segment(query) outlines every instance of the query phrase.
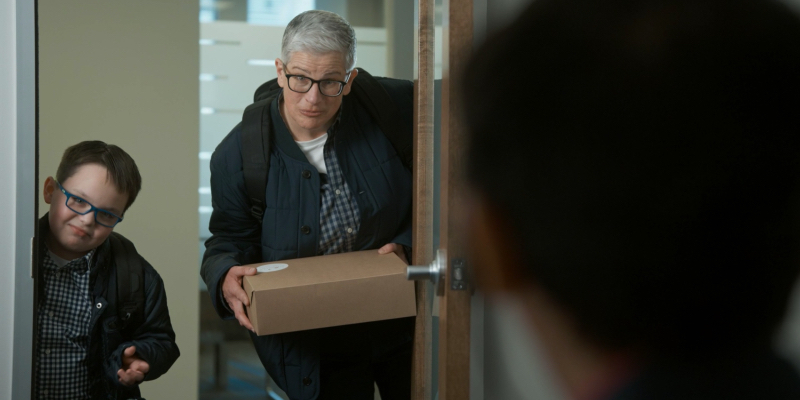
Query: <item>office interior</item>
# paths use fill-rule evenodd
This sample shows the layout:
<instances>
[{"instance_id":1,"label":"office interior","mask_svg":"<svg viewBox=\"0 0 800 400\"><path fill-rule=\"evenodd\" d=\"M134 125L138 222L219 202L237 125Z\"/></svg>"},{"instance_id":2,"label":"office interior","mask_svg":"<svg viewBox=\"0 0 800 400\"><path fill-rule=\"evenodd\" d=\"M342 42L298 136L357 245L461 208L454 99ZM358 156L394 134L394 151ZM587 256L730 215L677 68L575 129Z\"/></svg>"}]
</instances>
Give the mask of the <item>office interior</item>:
<instances>
[{"instance_id":1,"label":"office interior","mask_svg":"<svg viewBox=\"0 0 800 400\"><path fill-rule=\"evenodd\" d=\"M0 335L0 398L25 398L31 384L31 356L33 284L30 275L30 253L34 221L46 211L40 199L37 205L33 195L47 176L53 175L63 149L82 140L97 139L119 145L136 159L144 179L143 190L117 230L131 239L163 277L181 356L167 375L142 385L142 396L155 399L286 398L269 382L245 334L235 321L220 321L213 311L198 274L211 208L208 163L215 146L239 120L256 87L275 76L274 59L279 56L282 29L294 15L309 8L338 12L354 26L359 41L357 65L374 74L414 80L416 2L400 0L187 0L120 2L97 0L0 0L0 136L0 186L7 189L0 218L0 251L13 266L0 269ZM514 303L485 303L478 292L471 302L470 399L558 400L562 397L538 349L528 341L528 331ZM501 26L532 0L473 0L476 42ZM800 368L800 296L798 292L777 346ZM441 79L442 14L448 0L436 1L436 79ZM38 140L33 136L38 120ZM38 78L35 56L38 45ZM800 0L787 0L799 7Z\"/></svg>"}]
</instances>

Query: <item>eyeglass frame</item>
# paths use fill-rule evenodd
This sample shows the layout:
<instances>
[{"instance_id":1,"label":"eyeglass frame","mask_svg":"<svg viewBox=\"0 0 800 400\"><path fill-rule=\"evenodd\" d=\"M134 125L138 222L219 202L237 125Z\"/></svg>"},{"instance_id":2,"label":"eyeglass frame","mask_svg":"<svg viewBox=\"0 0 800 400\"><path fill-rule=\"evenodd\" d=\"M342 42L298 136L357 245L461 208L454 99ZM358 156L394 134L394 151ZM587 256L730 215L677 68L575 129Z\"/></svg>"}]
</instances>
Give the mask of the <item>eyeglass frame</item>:
<instances>
[{"instance_id":1,"label":"eyeglass frame","mask_svg":"<svg viewBox=\"0 0 800 400\"><path fill-rule=\"evenodd\" d=\"M346 84L348 83L349 79L352 75L352 70L347 73L347 77L345 81L341 81L330 79L316 80L311 78L304 75L296 74L288 74L286 65L283 63L283 72L287 80L287 87L292 91L298 93L308 93L315 84L316 84L320 94L321 94L327 97L337 97L341 95ZM306 91L299 91L292 88L290 83L292 77L299 77L310 80L311 84ZM325 81L330 82L336 82L340 84L339 92L335 95L330 95L323 93L321 88L320 83Z\"/></svg>"},{"instance_id":2,"label":"eyeglass frame","mask_svg":"<svg viewBox=\"0 0 800 400\"><path fill-rule=\"evenodd\" d=\"M93 211L94 211L94 219L97 224L110 228L114 228L117 224L123 220L123 217L119 216L114 213L104 209L95 206L83 198L79 196L73 194L66 190L56 179L52 180L57 184L61 192L66 196L65 203L64 203L66 207L75 213L79 215L85 215ZM69 199L73 197L76 198L90 206L90 209L84 212L77 211L68 205ZM117 220L114 224L110 226L100 222L97 218L98 211L111 215L117 218Z\"/></svg>"}]
</instances>

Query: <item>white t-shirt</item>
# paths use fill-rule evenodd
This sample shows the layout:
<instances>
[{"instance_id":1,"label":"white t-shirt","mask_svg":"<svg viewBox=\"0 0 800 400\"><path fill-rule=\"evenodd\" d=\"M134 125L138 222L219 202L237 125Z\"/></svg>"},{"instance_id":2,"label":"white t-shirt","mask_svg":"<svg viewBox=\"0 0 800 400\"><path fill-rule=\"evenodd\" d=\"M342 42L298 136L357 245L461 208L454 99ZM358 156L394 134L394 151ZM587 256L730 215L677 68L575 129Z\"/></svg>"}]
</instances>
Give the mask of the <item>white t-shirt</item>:
<instances>
[{"instance_id":1,"label":"white t-shirt","mask_svg":"<svg viewBox=\"0 0 800 400\"><path fill-rule=\"evenodd\" d=\"M308 141L295 141L308 160L321 174L327 174L327 169L325 163L323 150L328 137L328 133L326 133L315 139Z\"/></svg>"}]
</instances>

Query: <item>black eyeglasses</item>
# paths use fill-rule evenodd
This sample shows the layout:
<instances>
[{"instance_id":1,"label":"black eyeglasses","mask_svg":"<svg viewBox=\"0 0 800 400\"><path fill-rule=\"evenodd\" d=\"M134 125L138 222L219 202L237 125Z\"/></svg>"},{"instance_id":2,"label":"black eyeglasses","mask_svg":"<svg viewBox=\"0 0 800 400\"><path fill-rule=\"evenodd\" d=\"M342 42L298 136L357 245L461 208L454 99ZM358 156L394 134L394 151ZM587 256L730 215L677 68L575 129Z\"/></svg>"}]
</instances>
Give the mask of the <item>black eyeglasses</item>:
<instances>
[{"instance_id":1,"label":"black eyeglasses","mask_svg":"<svg viewBox=\"0 0 800 400\"><path fill-rule=\"evenodd\" d=\"M286 77L287 77L289 89L298 93L307 93L316 82L316 84L321 94L330 97L334 97L339 96L342 92L343 88L347 83L351 75L349 72L345 81L329 80L315 80L302 75L295 75L286 73L286 67L284 63L283 69Z\"/></svg>"},{"instance_id":2,"label":"black eyeglasses","mask_svg":"<svg viewBox=\"0 0 800 400\"><path fill-rule=\"evenodd\" d=\"M111 212L94 206L86 200L67 191L63 187L58 181L55 181L59 188L66 197L65 204L70 210L80 215L84 215L94 211L95 221L99 224L107 227L112 228L124 219Z\"/></svg>"}]
</instances>

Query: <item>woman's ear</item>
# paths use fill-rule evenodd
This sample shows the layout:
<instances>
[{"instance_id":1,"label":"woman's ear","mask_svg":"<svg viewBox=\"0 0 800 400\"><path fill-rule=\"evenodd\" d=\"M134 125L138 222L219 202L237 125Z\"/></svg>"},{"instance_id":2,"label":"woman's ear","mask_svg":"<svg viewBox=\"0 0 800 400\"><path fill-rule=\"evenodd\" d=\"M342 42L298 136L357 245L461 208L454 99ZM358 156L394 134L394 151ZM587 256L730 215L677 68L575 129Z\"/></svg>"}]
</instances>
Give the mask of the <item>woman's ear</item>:
<instances>
[{"instance_id":1,"label":"woman's ear","mask_svg":"<svg viewBox=\"0 0 800 400\"><path fill-rule=\"evenodd\" d=\"M522 251L506 215L496 206L490 203L485 196L473 192L472 199L468 205L466 238L475 277L479 289L486 294L503 293L511 294L519 291L529 284L530 279L525 272Z\"/></svg>"},{"instance_id":2,"label":"woman's ear","mask_svg":"<svg viewBox=\"0 0 800 400\"><path fill-rule=\"evenodd\" d=\"M352 86L353 82L358 74L358 70L355 68L353 68L350 73L349 79L348 80L343 89L342 95L347 95L350 93Z\"/></svg>"}]
</instances>

